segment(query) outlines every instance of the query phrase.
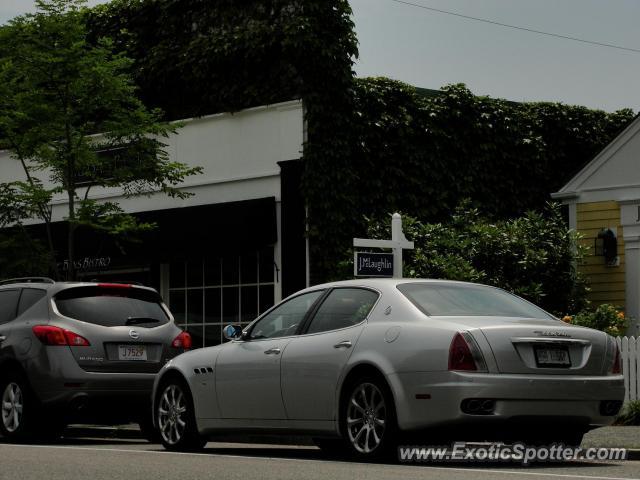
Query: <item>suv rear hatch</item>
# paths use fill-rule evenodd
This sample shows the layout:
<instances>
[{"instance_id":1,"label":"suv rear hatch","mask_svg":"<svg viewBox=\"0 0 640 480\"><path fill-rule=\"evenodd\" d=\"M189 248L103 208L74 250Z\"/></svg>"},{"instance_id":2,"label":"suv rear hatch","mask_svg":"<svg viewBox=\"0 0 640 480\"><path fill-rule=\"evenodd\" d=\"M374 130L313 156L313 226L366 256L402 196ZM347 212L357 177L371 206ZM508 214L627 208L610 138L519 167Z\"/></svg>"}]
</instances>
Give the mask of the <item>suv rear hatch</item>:
<instances>
[{"instance_id":1,"label":"suv rear hatch","mask_svg":"<svg viewBox=\"0 0 640 480\"><path fill-rule=\"evenodd\" d=\"M85 339L89 345L69 345L74 357L80 367L87 371L95 372L156 373L170 356L180 353L177 349L171 348L171 343L181 332L173 323L158 293L154 290L144 287L120 284L98 284L94 285L73 287L61 291L52 299L58 316L55 322L56 326L69 330Z\"/></svg>"}]
</instances>

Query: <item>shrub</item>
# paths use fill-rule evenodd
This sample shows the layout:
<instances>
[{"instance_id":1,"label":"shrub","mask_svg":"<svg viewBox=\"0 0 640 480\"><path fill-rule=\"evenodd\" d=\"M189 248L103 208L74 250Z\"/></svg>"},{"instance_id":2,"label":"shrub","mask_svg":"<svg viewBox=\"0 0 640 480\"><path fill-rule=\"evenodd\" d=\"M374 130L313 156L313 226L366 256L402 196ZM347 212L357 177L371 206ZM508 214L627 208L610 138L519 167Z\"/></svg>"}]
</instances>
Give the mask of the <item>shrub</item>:
<instances>
[{"instance_id":1,"label":"shrub","mask_svg":"<svg viewBox=\"0 0 640 480\"><path fill-rule=\"evenodd\" d=\"M578 245L576 233L566 227L559 205L550 203L544 213L530 212L520 218L493 222L481 215L477 209L471 208L468 202L464 202L456 210L447 223L424 223L412 217L403 217L403 229L408 239L415 241L415 251L405 251L404 276L409 277L446 279L478 282L503 288L525 298L559 316L568 311L579 311L586 306L587 285L575 267L584 254L584 248ZM368 233L371 238L388 238L389 220L384 222L369 221Z\"/></svg>"},{"instance_id":2,"label":"shrub","mask_svg":"<svg viewBox=\"0 0 640 480\"><path fill-rule=\"evenodd\" d=\"M587 327L603 331L614 336L618 336L623 335L627 325L627 320L623 312L618 310L615 306L608 304L602 304L592 311L588 310L583 311L573 316L566 316L562 319L568 323Z\"/></svg>"},{"instance_id":3,"label":"shrub","mask_svg":"<svg viewBox=\"0 0 640 480\"><path fill-rule=\"evenodd\" d=\"M640 400L635 400L627 403L624 407L622 411L617 417L614 423L615 425L630 426L640 426Z\"/></svg>"}]
</instances>

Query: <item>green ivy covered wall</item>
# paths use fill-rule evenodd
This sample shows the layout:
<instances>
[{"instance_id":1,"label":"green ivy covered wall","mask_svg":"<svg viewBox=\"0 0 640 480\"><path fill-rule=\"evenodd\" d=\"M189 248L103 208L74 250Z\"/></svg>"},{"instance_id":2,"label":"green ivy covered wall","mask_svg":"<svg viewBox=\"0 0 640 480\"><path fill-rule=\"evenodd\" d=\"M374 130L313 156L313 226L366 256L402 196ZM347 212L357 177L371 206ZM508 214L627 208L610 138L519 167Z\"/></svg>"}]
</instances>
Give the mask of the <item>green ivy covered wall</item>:
<instances>
[{"instance_id":1,"label":"green ivy covered wall","mask_svg":"<svg viewBox=\"0 0 640 480\"><path fill-rule=\"evenodd\" d=\"M143 99L148 106L161 108L171 120L300 98L304 100L309 139L305 146L303 190L308 206L313 284L339 275L336 265L353 237L366 234L365 215L377 217L399 209L427 222L446 218L462 198L468 198L487 215L506 219L543 206L548 199L578 168L604 147L633 116L629 109L611 113L554 103L517 103L473 95L464 85L446 86L437 95L425 95L411 86L385 78L355 79L352 66L357 57L357 41L347 0L304 1L300 0L118 0L91 9L86 16L94 40L101 36L111 36L122 51L134 59L134 72Z\"/></svg>"}]
</instances>

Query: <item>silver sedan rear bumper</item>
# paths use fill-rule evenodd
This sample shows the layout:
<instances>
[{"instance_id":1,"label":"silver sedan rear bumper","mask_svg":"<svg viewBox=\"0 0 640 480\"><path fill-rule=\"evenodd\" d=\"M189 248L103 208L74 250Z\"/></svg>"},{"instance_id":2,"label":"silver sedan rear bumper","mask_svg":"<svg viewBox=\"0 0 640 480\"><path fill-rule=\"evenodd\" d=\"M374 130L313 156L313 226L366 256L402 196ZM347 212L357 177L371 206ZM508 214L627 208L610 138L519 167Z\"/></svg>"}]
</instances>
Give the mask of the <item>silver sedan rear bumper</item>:
<instances>
[{"instance_id":1,"label":"silver sedan rear bumper","mask_svg":"<svg viewBox=\"0 0 640 480\"><path fill-rule=\"evenodd\" d=\"M614 416L601 414L602 401L620 401L624 398L625 388L622 376L607 376L523 375L457 372L441 372L417 372L392 374L387 377L394 393L399 427L403 430L415 430L441 426L461 424L498 425L507 421L525 418L534 421L538 418L543 422L561 422L574 420L592 427L612 424ZM461 405L464 400L473 398L492 399L495 406L490 414L468 414L463 412Z\"/></svg>"}]
</instances>

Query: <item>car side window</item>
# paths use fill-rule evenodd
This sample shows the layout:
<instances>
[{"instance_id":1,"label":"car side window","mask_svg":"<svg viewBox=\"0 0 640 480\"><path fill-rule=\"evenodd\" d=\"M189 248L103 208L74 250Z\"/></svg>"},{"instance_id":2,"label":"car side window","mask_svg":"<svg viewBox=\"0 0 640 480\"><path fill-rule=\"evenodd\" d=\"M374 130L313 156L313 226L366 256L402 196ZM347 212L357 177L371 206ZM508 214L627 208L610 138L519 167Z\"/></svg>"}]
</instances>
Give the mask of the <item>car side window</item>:
<instances>
[{"instance_id":1,"label":"car side window","mask_svg":"<svg viewBox=\"0 0 640 480\"><path fill-rule=\"evenodd\" d=\"M324 292L324 290L319 290L297 296L277 307L262 318L252 327L248 339L276 338L293 335L304 318L307 313Z\"/></svg>"},{"instance_id":2,"label":"car side window","mask_svg":"<svg viewBox=\"0 0 640 480\"><path fill-rule=\"evenodd\" d=\"M0 324L8 323L16 318L17 314L17 309L20 292L19 288L14 290L4 290L0 291Z\"/></svg>"},{"instance_id":3,"label":"car side window","mask_svg":"<svg viewBox=\"0 0 640 480\"><path fill-rule=\"evenodd\" d=\"M41 299L47 295L45 290L29 288L24 288L20 297L18 308L17 316L19 316L23 313L30 308Z\"/></svg>"},{"instance_id":4,"label":"car side window","mask_svg":"<svg viewBox=\"0 0 640 480\"><path fill-rule=\"evenodd\" d=\"M349 327L357 324L363 321L367 316L377 300L379 295L375 291L358 288L339 288L333 290L319 307L309 326L307 333L316 333Z\"/></svg>"}]
</instances>

